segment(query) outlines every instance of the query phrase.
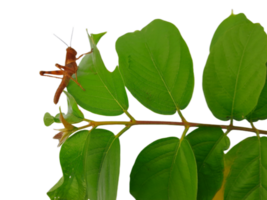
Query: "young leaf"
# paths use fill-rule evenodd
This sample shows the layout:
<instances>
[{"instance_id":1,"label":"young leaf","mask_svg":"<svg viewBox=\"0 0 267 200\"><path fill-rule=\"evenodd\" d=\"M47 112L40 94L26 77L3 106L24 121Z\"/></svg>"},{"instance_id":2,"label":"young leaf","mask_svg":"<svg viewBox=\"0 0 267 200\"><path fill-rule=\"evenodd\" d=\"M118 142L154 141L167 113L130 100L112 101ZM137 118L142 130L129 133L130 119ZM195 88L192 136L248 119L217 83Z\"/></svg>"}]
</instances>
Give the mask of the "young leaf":
<instances>
[{"instance_id":1,"label":"young leaf","mask_svg":"<svg viewBox=\"0 0 267 200\"><path fill-rule=\"evenodd\" d=\"M227 158L232 160L232 164L230 170L230 172L226 180L224 196L224 200L257 200L263 200L267 199L267 143L267 138L265 137L257 138L259 137L251 137L242 141L234 147L227 153L229 157Z\"/></svg>"},{"instance_id":2,"label":"young leaf","mask_svg":"<svg viewBox=\"0 0 267 200\"><path fill-rule=\"evenodd\" d=\"M65 90L64 91L65 96L66 94L67 104L67 112L63 111L62 113L65 120L71 124L77 124L83 121L84 117L84 114L79 107L76 102L76 101L70 93ZM49 116L46 115L46 122L48 119L51 126L54 122L57 125L61 125L61 122L59 118L60 115L58 111L54 116L51 115L50 118L48 118ZM51 118L52 116L52 119L49 119Z\"/></svg>"},{"instance_id":3,"label":"young leaf","mask_svg":"<svg viewBox=\"0 0 267 200\"><path fill-rule=\"evenodd\" d=\"M136 200L163 200L167 199L174 200L179 200L183 199L190 200L195 200L197 195L197 171L195 159L193 152L189 143L186 139L179 141L179 139L174 137L161 139L154 142L149 145L139 154L133 167L130 177L130 191Z\"/></svg>"},{"instance_id":4,"label":"young leaf","mask_svg":"<svg viewBox=\"0 0 267 200\"><path fill-rule=\"evenodd\" d=\"M266 34L263 29L259 24L243 23L229 30L218 40L210 53L204 70L203 79L203 89L207 103L214 116L222 120L227 120L231 119L240 120L244 119L246 115L252 111L257 104L259 97L265 83L266 73L266 69L265 64L267 60L267 39Z\"/></svg>"},{"instance_id":5,"label":"young leaf","mask_svg":"<svg viewBox=\"0 0 267 200\"><path fill-rule=\"evenodd\" d=\"M126 86L136 99L148 108L153 111L160 114L173 114L178 110L186 108L192 96L194 84L194 79L192 59L189 50L178 29L171 23L158 19L153 21L140 31L136 31L132 33L128 33L120 37L116 43L116 48L119 58L119 67Z\"/></svg>"},{"instance_id":6,"label":"young leaf","mask_svg":"<svg viewBox=\"0 0 267 200\"><path fill-rule=\"evenodd\" d=\"M118 182L120 161L120 147L119 140L109 131L102 129L95 129L90 132L86 131L82 131L78 132L69 138L62 146L60 153L60 162L62 167L63 175L59 182L47 193L51 200L57 199L62 200L116 200Z\"/></svg>"},{"instance_id":7,"label":"young leaf","mask_svg":"<svg viewBox=\"0 0 267 200\"><path fill-rule=\"evenodd\" d=\"M99 34L92 34L91 38L88 34L89 39L93 52L85 56L80 63L77 73L79 83L81 84L85 91L82 90L71 80L67 88L69 92L73 95L79 105L85 109L91 112L98 114L112 116L119 115L128 109L128 100L125 89L123 81L119 71L118 66L111 74L106 68L103 62L99 51L96 45L99 40L106 33L101 33Z\"/></svg>"},{"instance_id":8,"label":"young leaf","mask_svg":"<svg viewBox=\"0 0 267 200\"><path fill-rule=\"evenodd\" d=\"M53 116L51 112L52 111L46 110L44 114L43 115L43 123L46 129L47 128L48 128L53 125L55 121Z\"/></svg>"},{"instance_id":9,"label":"young leaf","mask_svg":"<svg viewBox=\"0 0 267 200\"><path fill-rule=\"evenodd\" d=\"M67 98L68 106L68 111L66 115L64 117L66 121L69 121L67 122L74 124L72 123L77 123L81 122L84 118L84 117L83 113L79 110L78 106L75 100L71 94L65 91L62 91L66 94Z\"/></svg>"},{"instance_id":10,"label":"young leaf","mask_svg":"<svg viewBox=\"0 0 267 200\"><path fill-rule=\"evenodd\" d=\"M187 139L190 143L194 152L196 158L198 171L198 195L197 200L211 200L214 196L221 186L223 181L224 161L224 150L228 149L230 144L229 137L225 136L221 128L205 127L200 127L187 135Z\"/></svg>"}]
</instances>

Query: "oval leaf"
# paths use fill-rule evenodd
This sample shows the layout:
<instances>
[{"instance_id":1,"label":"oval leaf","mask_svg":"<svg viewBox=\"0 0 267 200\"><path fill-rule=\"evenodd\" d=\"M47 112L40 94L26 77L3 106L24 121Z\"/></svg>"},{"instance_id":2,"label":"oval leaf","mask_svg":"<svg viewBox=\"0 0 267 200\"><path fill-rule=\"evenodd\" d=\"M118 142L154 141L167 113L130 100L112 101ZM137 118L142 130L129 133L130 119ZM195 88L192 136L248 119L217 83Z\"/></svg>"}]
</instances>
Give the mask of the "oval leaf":
<instances>
[{"instance_id":1,"label":"oval leaf","mask_svg":"<svg viewBox=\"0 0 267 200\"><path fill-rule=\"evenodd\" d=\"M132 33L128 33L120 37L116 43L116 48L119 58L119 67L126 86L136 99L149 109L160 114L172 114L176 112L176 110L183 109L187 106L192 96L194 84L193 66L191 56L189 50L178 29L171 23L159 19L153 21L140 31L136 31Z\"/></svg>"},{"instance_id":2,"label":"oval leaf","mask_svg":"<svg viewBox=\"0 0 267 200\"><path fill-rule=\"evenodd\" d=\"M259 24L244 23L236 26L225 33L217 42L210 53L204 70L203 79L203 89L207 103L214 116L222 120L227 120L232 119L241 120L256 107L259 97L265 83L266 73L266 69L265 64L267 60L267 39L266 34L263 29Z\"/></svg>"},{"instance_id":3,"label":"oval leaf","mask_svg":"<svg viewBox=\"0 0 267 200\"><path fill-rule=\"evenodd\" d=\"M186 139L179 141L179 139L174 137L161 139L154 142L149 145L139 154L133 167L130 177L130 191L136 200L163 200L167 199L174 200L179 200L183 199L190 200L195 200L197 193L197 171L195 159L193 152L189 143Z\"/></svg>"},{"instance_id":4,"label":"oval leaf","mask_svg":"<svg viewBox=\"0 0 267 200\"><path fill-rule=\"evenodd\" d=\"M92 131L82 131L78 132L68 139L63 145L60 152L60 161L62 168L63 176L55 186L48 192L48 196L53 200L55 199L64 200L116 200L119 173L120 159L120 146L119 141L112 132L102 129L95 129Z\"/></svg>"}]
</instances>

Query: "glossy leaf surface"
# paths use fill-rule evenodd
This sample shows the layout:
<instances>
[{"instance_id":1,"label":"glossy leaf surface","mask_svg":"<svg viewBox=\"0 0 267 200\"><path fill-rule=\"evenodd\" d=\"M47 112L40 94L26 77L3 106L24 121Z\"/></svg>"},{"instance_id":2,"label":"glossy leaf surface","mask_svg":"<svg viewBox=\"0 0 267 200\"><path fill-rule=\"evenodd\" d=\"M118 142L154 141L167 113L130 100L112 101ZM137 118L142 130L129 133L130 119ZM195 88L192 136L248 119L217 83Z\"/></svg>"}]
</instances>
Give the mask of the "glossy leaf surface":
<instances>
[{"instance_id":1,"label":"glossy leaf surface","mask_svg":"<svg viewBox=\"0 0 267 200\"><path fill-rule=\"evenodd\" d=\"M149 145L139 154L133 167L130 177L130 191L136 200L161 200L165 199L178 200L184 199L189 200L195 200L197 195L197 171L195 159L193 152L189 143L186 139L180 142L178 138L171 137L169 138L161 139L154 142Z\"/></svg>"},{"instance_id":2,"label":"glossy leaf surface","mask_svg":"<svg viewBox=\"0 0 267 200\"><path fill-rule=\"evenodd\" d=\"M119 141L112 132L102 129L95 129L91 132L87 131L82 131L78 132L69 138L62 146L60 153L60 161L63 173L63 177L59 181L48 193L48 195L51 199L68 200L116 200L119 173L120 159L120 146Z\"/></svg>"},{"instance_id":3,"label":"glossy leaf surface","mask_svg":"<svg viewBox=\"0 0 267 200\"><path fill-rule=\"evenodd\" d=\"M140 31L136 31L132 33L128 33L120 37L116 43L116 48L119 58L119 67L126 86L136 99L149 109L160 114L173 114L179 109L184 109L188 104L192 96L194 84L194 80L192 59L189 50L178 29L171 23L159 19L153 21Z\"/></svg>"}]
</instances>

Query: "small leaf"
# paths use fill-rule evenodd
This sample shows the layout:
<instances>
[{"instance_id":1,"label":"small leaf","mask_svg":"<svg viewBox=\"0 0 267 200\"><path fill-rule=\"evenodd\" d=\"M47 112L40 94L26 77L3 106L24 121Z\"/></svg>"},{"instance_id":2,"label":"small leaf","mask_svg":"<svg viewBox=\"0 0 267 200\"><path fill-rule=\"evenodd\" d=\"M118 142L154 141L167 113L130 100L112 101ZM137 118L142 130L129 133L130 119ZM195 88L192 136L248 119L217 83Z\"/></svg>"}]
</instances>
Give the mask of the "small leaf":
<instances>
[{"instance_id":1,"label":"small leaf","mask_svg":"<svg viewBox=\"0 0 267 200\"><path fill-rule=\"evenodd\" d=\"M267 199L267 154L266 156L267 148L267 138L265 137L257 138L259 137L251 137L242 141L231 149L228 153L228 160L232 161L230 172L226 180L224 198L226 200L263 200Z\"/></svg>"},{"instance_id":2,"label":"small leaf","mask_svg":"<svg viewBox=\"0 0 267 200\"><path fill-rule=\"evenodd\" d=\"M47 126L49 126L55 122L53 115L52 117L51 114L47 112L48 113L45 113L44 117L43 121L44 119L44 124Z\"/></svg>"},{"instance_id":3,"label":"small leaf","mask_svg":"<svg viewBox=\"0 0 267 200\"><path fill-rule=\"evenodd\" d=\"M153 21L141 30L126 34L120 37L116 43L116 48L119 58L119 67L126 86L135 98L139 101L146 107L155 112L161 114L173 114L178 110L186 108L190 101L192 96L194 85L193 65L191 56L188 48L178 29L171 23L158 19Z\"/></svg>"},{"instance_id":4,"label":"small leaf","mask_svg":"<svg viewBox=\"0 0 267 200\"><path fill-rule=\"evenodd\" d=\"M83 121L84 117L83 113L79 110L77 103L71 94L65 91L63 92L66 94L68 103L68 111L67 113L64 117L66 120L67 121L72 124L74 123L78 123L82 121Z\"/></svg>"},{"instance_id":5,"label":"small leaf","mask_svg":"<svg viewBox=\"0 0 267 200\"><path fill-rule=\"evenodd\" d=\"M63 116L66 121L72 124L78 123L82 121L83 121L84 117L83 113L80 111L75 100L72 96L72 95L65 91L62 91L66 94L68 103L68 110L67 114L62 113ZM58 113L54 118L50 113L46 112L44 116L44 122L46 126L49 126L55 122L57 123L61 123L60 118L60 113Z\"/></svg>"},{"instance_id":6,"label":"small leaf","mask_svg":"<svg viewBox=\"0 0 267 200\"><path fill-rule=\"evenodd\" d=\"M67 130L71 130L75 127L73 125L66 120L61 112L61 108L60 110L60 114L59 118L61 122Z\"/></svg>"},{"instance_id":7,"label":"small leaf","mask_svg":"<svg viewBox=\"0 0 267 200\"><path fill-rule=\"evenodd\" d=\"M195 200L197 196L197 169L194 155L189 142L185 139L181 141L177 138L171 137L169 138L161 139L154 142L147 146L138 156L132 170L130 177L130 191L136 200L163 200L167 199L174 200Z\"/></svg>"}]
</instances>

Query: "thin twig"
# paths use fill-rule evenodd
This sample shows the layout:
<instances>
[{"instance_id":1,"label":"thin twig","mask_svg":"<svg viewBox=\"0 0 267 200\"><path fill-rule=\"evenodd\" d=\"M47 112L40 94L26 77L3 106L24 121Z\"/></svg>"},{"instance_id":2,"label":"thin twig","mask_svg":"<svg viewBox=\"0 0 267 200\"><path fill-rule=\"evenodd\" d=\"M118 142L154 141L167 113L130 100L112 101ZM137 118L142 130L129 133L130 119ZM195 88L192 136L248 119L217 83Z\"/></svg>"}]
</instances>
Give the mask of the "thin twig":
<instances>
[{"instance_id":1,"label":"thin twig","mask_svg":"<svg viewBox=\"0 0 267 200\"><path fill-rule=\"evenodd\" d=\"M253 128L249 128L236 126L228 125L222 125L206 124L200 123L186 122L179 122L161 121L142 121L136 120L138 121L102 121L98 122L92 121L87 125L82 127L85 128L92 126L112 125L124 125L128 126L139 125L176 125L180 126L197 127L203 126L208 127L219 127L223 129L230 130L238 130L242 131L253 132L255 133L255 129ZM267 136L267 131L258 129L257 131L261 134L266 134Z\"/></svg>"}]
</instances>

